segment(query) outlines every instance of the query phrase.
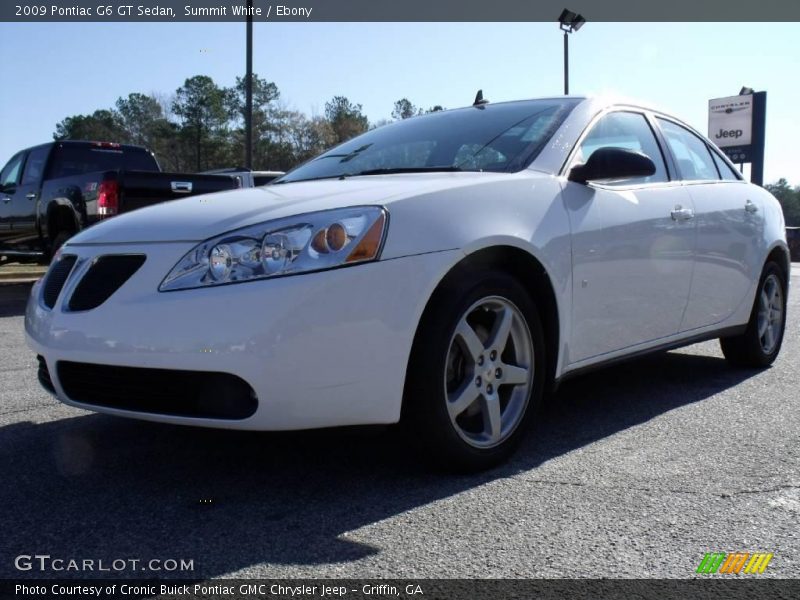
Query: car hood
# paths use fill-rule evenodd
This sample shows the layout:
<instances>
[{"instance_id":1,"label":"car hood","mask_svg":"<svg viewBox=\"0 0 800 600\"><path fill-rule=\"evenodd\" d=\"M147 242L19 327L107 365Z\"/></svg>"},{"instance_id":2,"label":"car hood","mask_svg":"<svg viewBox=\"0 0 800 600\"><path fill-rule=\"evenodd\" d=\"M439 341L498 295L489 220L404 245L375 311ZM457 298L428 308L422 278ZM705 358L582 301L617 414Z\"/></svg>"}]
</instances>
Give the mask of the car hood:
<instances>
[{"instance_id":1,"label":"car hood","mask_svg":"<svg viewBox=\"0 0 800 600\"><path fill-rule=\"evenodd\" d=\"M434 173L367 176L280 184L248 189L209 194L161 203L112 218L88 228L69 240L69 244L145 243L183 241L201 241L235 229L270 220L322 210L360 205L390 205L402 199L431 193L439 190L486 184L516 176L502 173L463 172L459 173Z\"/></svg>"}]
</instances>

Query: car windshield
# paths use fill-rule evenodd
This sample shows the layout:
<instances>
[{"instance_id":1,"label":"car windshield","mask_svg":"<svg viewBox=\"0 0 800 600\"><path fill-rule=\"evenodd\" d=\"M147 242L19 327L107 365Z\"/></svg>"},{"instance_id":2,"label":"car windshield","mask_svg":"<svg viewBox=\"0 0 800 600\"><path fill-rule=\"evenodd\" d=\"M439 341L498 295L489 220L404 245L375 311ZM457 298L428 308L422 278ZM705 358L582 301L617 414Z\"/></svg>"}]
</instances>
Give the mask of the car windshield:
<instances>
[{"instance_id":1,"label":"car windshield","mask_svg":"<svg viewBox=\"0 0 800 600\"><path fill-rule=\"evenodd\" d=\"M382 126L346 142L295 169L275 183L284 183L347 176L410 172L441 171L474 171L515 172L528 167L579 100L570 98L558 98L483 105L448 111L435 112Z\"/></svg>"}]
</instances>

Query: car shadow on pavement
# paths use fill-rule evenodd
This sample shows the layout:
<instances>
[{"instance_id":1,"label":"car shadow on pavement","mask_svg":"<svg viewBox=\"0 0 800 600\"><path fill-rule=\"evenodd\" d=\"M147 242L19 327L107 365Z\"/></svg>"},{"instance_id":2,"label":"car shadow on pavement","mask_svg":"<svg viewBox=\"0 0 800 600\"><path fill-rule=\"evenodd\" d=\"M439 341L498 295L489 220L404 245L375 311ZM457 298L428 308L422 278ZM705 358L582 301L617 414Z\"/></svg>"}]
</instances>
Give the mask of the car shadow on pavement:
<instances>
[{"instance_id":1,"label":"car shadow on pavement","mask_svg":"<svg viewBox=\"0 0 800 600\"><path fill-rule=\"evenodd\" d=\"M227 431L163 425L92 414L43 423L22 422L0 428L2 531L0 538L0 577L109 576L97 573L15 571L13 558L21 554L48 554L54 557L103 559L108 562L117 558L194 559L194 573L156 573L160 576L218 577L259 564L312 565L353 561L380 552L380 548L348 539L346 533L501 478L536 468L539 464L682 406L696 402L740 383L755 372L731 370L721 358L671 352L601 371L565 383L510 463L487 473L463 477L434 472L419 465L395 427L276 434ZM128 577L155 575L126 571Z\"/></svg>"}]
</instances>

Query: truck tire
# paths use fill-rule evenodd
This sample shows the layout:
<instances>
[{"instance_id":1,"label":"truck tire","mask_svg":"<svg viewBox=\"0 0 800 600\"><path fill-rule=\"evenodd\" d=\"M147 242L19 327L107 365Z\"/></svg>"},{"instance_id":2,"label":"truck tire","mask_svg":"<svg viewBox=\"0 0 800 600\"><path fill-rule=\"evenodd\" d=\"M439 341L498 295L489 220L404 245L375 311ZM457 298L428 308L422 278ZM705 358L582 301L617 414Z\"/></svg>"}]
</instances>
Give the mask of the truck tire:
<instances>
[{"instance_id":1,"label":"truck tire","mask_svg":"<svg viewBox=\"0 0 800 600\"><path fill-rule=\"evenodd\" d=\"M51 243L48 260L52 260L52 259L67 240L74 235L74 232L64 230L57 233L56 235Z\"/></svg>"}]
</instances>

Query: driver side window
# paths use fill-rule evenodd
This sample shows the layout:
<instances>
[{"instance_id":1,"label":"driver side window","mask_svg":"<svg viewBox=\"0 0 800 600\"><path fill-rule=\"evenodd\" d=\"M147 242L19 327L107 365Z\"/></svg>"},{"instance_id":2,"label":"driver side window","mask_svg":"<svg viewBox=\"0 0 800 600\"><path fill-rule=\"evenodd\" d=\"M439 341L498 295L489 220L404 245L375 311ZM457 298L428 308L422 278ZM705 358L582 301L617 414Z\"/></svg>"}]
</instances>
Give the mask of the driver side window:
<instances>
[{"instance_id":1,"label":"driver side window","mask_svg":"<svg viewBox=\"0 0 800 600\"><path fill-rule=\"evenodd\" d=\"M667 182L668 177L664 159L653 132L644 115L638 112L611 112L604 116L596 123L580 145L575 160L576 164L585 163L594 151L604 147L619 148L639 152L648 156L653 162L656 168L655 173L650 176L603 182L607 185L633 185L645 183Z\"/></svg>"},{"instance_id":2,"label":"driver side window","mask_svg":"<svg viewBox=\"0 0 800 600\"><path fill-rule=\"evenodd\" d=\"M8 186L15 185L19 180L19 176L24 157L24 153L20 152L11 159L2 170L0 173L0 187L5 188Z\"/></svg>"}]
</instances>

